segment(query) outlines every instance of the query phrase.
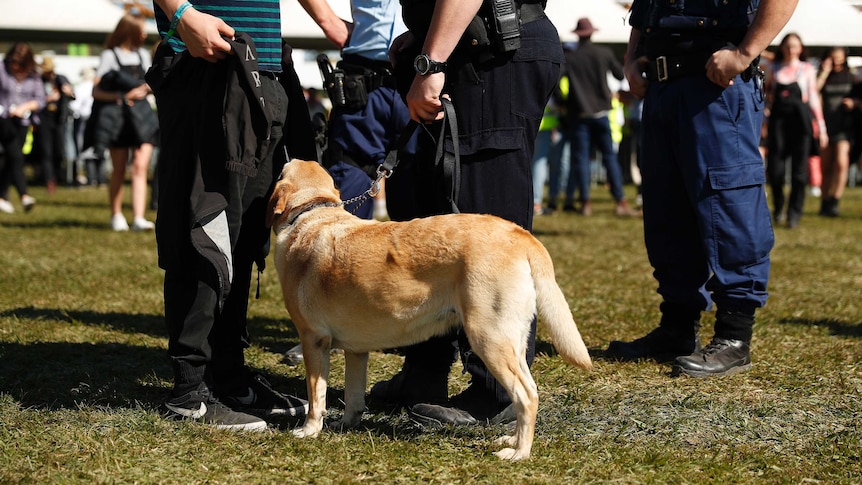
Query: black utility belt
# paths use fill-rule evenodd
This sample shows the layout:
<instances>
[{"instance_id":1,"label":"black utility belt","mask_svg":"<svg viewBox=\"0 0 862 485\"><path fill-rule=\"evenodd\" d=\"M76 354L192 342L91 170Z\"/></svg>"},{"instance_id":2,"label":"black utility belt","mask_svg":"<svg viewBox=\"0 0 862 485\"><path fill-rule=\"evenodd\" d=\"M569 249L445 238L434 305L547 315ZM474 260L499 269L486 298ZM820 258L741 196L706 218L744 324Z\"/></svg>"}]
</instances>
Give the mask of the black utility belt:
<instances>
[{"instance_id":1,"label":"black utility belt","mask_svg":"<svg viewBox=\"0 0 862 485\"><path fill-rule=\"evenodd\" d=\"M646 76L650 81L663 82L668 82L686 76L702 74L706 73L706 64L713 53L711 52L705 53L699 52L690 54L678 55L663 55L657 56L650 60L646 70ZM742 80L747 82L760 72L759 65L760 58L758 56L746 70L741 73Z\"/></svg>"},{"instance_id":2,"label":"black utility belt","mask_svg":"<svg viewBox=\"0 0 862 485\"><path fill-rule=\"evenodd\" d=\"M334 108L361 109L367 104L368 95L375 90L382 87L396 88L395 78L389 70L383 69L375 69L356 64L351 64L343 61L338 63L337 68L331 73L332 79L323 83L326 89Z\"/></svg>"},{"instance_id":3,"label":"black utility belt","mask_svg":"<svg viewBox=\"0 0 862 485\"><path fill-rule=\"evenodd\" d=\"M660 55L650 60L646 70L646 76L650 81L665 82L691 75L706 73L705 64L712 54L713 53L698 53L682 55Z\"/></svg>"}]
</instances>

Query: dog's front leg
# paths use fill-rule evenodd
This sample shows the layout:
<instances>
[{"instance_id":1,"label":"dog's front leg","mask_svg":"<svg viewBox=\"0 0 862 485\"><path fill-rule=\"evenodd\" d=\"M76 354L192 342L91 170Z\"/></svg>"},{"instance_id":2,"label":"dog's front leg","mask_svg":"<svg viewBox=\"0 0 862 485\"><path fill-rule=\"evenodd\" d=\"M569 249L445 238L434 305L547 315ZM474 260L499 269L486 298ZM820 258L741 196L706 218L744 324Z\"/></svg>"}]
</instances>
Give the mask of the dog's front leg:
<instances>
[{"instance_id":1,"label":"dog's front leg","mask_svg":"<svg viewBox=\"0 0 862 485\"><path fill-rule=\"evenodd\" d=\"M367 371L368 353L354 353L349 351L345 351L345 388L344 392L345 402L345 410L342 419L329 425L334 429L347 428L351 428L358 425L365 408L365 391L367 384Z\"/></svg>"},{"instance_id":2,"label":"dog's front leg","mask_svg":"<svg viewBox=\"0 0 862 485\"><path fill-rule=\"evenodd\" d=\"M330 338L314 335L300 335L304 362L306 369L307 390L309 403L309 411L306 417L304 425L300 428L293 430L294 435L298 437L317 437L323 426L323 418L326 413L326 399L327 385L330 363Z\"/></svg>"}]
</instances>

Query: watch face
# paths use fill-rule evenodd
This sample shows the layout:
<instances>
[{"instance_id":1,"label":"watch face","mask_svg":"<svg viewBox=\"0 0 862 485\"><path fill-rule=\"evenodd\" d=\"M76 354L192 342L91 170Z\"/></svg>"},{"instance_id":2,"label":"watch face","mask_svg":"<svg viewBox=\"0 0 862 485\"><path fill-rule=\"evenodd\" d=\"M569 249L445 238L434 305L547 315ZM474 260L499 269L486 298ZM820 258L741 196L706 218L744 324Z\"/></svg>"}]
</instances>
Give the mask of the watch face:
<instances>
[{"instance_id":1,"label":"watch face","mask_svg":"<svg viewBox=\"0 0 862 485\"><path fill-rule=\"evenodd\" d=\"M430 59L426 56L421 55L416 57L414 64L414 66L417 72L422 75L427 74L430 68Z\"/></svg>"}]
</instances>

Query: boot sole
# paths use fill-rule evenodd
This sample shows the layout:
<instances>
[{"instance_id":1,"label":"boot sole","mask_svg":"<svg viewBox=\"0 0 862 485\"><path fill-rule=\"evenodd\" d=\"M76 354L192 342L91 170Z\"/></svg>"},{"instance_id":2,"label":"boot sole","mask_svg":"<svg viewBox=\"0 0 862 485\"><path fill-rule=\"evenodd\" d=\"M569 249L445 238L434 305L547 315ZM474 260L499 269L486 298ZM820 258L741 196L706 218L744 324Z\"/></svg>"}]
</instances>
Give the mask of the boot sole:
<instances>
[{"instance_id":1,"label":"boot sole","mask_svg":"<svg viewBox=\"0 0 862 485\"><path fill-rule=\"evenodd\" d=\"M702 371L686 370L679 366L674 365L671 375L675 377L680 376L686 376L695 378L712 377L719 377L728 376L744 372L751 370L752 364L749 363L744 365L736 366L722 372L710 372Z\"/></svg>"}]
</instances>

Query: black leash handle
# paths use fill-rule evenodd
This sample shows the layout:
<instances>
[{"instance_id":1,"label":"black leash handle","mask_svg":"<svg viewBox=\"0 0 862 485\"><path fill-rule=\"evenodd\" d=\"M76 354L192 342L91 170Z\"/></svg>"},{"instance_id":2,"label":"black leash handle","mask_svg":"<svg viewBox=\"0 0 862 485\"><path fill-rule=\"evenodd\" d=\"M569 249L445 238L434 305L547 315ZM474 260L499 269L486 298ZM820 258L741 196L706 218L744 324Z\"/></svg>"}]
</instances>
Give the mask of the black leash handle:
<instances>
[{"instance_id":1,"label":"black leash handle","mask_svg":"<svg viewBox=\"0 0 862 485\"><path fill-rule=\"evenodd\" d=\"M443 181L445 193L452 213L461 213L456 204L459 198L460 188L460 152L458 124L454 106L449 98L442 97L441 99L444 115L443 121L437 143L437 149L435 157L435 164L442 164ZM446 140L447 136L451 137L453 148L452 152L446 151Z\"/></svg>"},{"instance_id":2,"label":"black leash handle","mask_svg":"<svg viewBox=\"0 0 862 485\"><path fill-rule=\"evenodd\" d=\"M461 213L457 206L460 190L460 150L458 124L454 106L449 98L441 98L444 116L439 135L436 140L435 166L442 169L444 187L443 188L452 213ZM374 196L379 190L380 181L391 176L399 162L399 156L421 124L411 119L402 131L395 149L391 150L383 162L377 169L377 177L369 190L363 195L344 202L345 205L355 202L360 199L370 196ZM448 136L452 141L453 148L451 152L446 150L446 140Z\"/></svg>"}]
</instances>

